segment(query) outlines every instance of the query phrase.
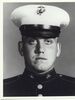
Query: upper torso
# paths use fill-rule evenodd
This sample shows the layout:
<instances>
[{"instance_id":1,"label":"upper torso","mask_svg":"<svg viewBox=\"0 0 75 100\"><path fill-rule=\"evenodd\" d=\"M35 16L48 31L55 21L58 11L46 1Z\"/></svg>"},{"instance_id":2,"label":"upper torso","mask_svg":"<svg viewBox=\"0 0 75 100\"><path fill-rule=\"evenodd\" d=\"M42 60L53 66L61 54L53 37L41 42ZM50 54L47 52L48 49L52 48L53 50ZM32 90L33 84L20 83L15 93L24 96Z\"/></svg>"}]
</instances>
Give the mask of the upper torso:
<instances>
[{"instance_id":1,"label":"upper torso","mask_svg":"<svg viewBox=\"0 0 75 100\"><path fill-rule=\"evenodd\" d=\"M20 75L13 78L8 79L4 81L4 96L36 96L40 95L47 96L75 96L75 79L64 75L56 74L49 76L49 79L47 76L46 79L45 79L41 77L35 77L28 75L27 76L27 72L25 75Z\"/></svg>"}]
</instances>

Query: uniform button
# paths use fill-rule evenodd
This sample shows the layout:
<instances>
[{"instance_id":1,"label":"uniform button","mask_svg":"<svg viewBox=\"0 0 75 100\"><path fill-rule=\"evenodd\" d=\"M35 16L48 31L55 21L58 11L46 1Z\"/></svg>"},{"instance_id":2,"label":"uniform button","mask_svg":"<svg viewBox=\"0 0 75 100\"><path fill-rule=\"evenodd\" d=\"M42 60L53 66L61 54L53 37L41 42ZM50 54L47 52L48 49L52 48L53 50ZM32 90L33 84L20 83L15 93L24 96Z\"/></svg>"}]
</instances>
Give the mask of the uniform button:
<instances>
[{"instance_id":1,"label":"uniform button","mask_svg":"<svg viewBox=\"0 0 75 100\"><path fill-rule=\"evenodd\" d=\"M43 87L42 83L41 85L40 83L37 87L38 89L42 89Z\"/></svg>"},{"instance_id":2,"label":"uniform button","mask_svg":"<svg viewBox=\"0 0 75 100\"><path fill-rule=\"evenodd\" d=\"M42 94L38 94L38 96L41 96L39 97L44 96Z\"/></svg>"}]
</instances>

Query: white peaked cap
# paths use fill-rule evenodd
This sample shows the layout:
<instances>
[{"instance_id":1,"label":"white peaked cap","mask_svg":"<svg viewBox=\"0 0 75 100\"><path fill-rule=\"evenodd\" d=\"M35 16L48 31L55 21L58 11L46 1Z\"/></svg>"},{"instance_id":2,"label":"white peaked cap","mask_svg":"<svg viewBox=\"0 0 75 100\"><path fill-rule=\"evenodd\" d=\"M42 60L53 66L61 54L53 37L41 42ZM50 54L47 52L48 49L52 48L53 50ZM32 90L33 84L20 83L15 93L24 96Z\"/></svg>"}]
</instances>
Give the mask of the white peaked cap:
<instances>
[{"instance_id":1,"label":"white peaked cap","mask_svg":"<svg viewBox=\"0 0 75 100\"><path fill-rule=\"evenodd\" d=\"M27 5L19 7L14 10L11 15L11 19L15 24L16 26L20 27L22 25L29 25L33 24L37 25L37 24L41 25L45 25L46 28L48 25L49 25L61 27L61 26L65 27L68 26L69 22L70 22L70 18L68 13L64 10L60 8L55 6L44 5L40 4L42 5Z\"/></svg>"}]
</instances>

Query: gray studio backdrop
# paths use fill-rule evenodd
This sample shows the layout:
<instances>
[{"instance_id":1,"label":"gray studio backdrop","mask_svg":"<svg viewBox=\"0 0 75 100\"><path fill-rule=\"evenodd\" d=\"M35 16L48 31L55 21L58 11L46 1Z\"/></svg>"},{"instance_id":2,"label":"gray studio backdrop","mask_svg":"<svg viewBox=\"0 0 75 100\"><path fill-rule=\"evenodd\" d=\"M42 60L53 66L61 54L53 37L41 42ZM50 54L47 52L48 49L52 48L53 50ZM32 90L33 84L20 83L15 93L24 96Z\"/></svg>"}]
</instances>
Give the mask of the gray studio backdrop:
<instances>
[{"instance_id":1,"label":"gray studio backdrop","mask_svg":"<svg viewBox=\"0 0 75 100\"><path fill-rule=\"evenodd\" d=\"M27 4L29 3L4 3L3 8L3 18L4 16L3 21L3 50L4 54L3 61L3 75L4 79L7 78L15 76L19 74L23 73L25 67L23 57L21 57L18 51L18 47L17 44L20 39L21 41L21 36L18 28L11 22L10 17L11 12L17 7ZM62 8L68 12L70 16L70 22L69 27L68 27L64 30L62 30L62 32L60 36L60 40L62 45L62 51L60 56L56 62L56 68L55 66L56 72L70 76L75 77L75 4L74 2L70 3L66 2L68 3L45 3L49 5L54 5Z\"/></svg>"}]
</instances>

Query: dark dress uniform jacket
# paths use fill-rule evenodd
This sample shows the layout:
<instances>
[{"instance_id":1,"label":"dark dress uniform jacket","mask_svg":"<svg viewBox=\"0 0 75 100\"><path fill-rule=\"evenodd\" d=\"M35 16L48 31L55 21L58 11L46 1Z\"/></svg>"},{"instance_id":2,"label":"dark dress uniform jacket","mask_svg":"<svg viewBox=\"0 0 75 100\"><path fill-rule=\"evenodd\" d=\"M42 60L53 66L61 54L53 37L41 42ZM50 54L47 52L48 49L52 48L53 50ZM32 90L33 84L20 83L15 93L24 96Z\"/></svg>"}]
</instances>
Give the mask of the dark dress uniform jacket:
<instances>
[{"instance_id":1,"label":"dark dress uniform jacket","mask_svg":"<svg viewBox=\"0 0 75 100\"><path fill-rule=\"evenodd\" d=\"M25 72L21 75L8 79L4 80L4 96L36 96L40 95L47 96L75 96L75 78L72 78L68 76L57 74L54 69L53 70L48 73L48 74L41 76L34 75L27 70L25 70Z\"/></svg>"}]
</instances>

